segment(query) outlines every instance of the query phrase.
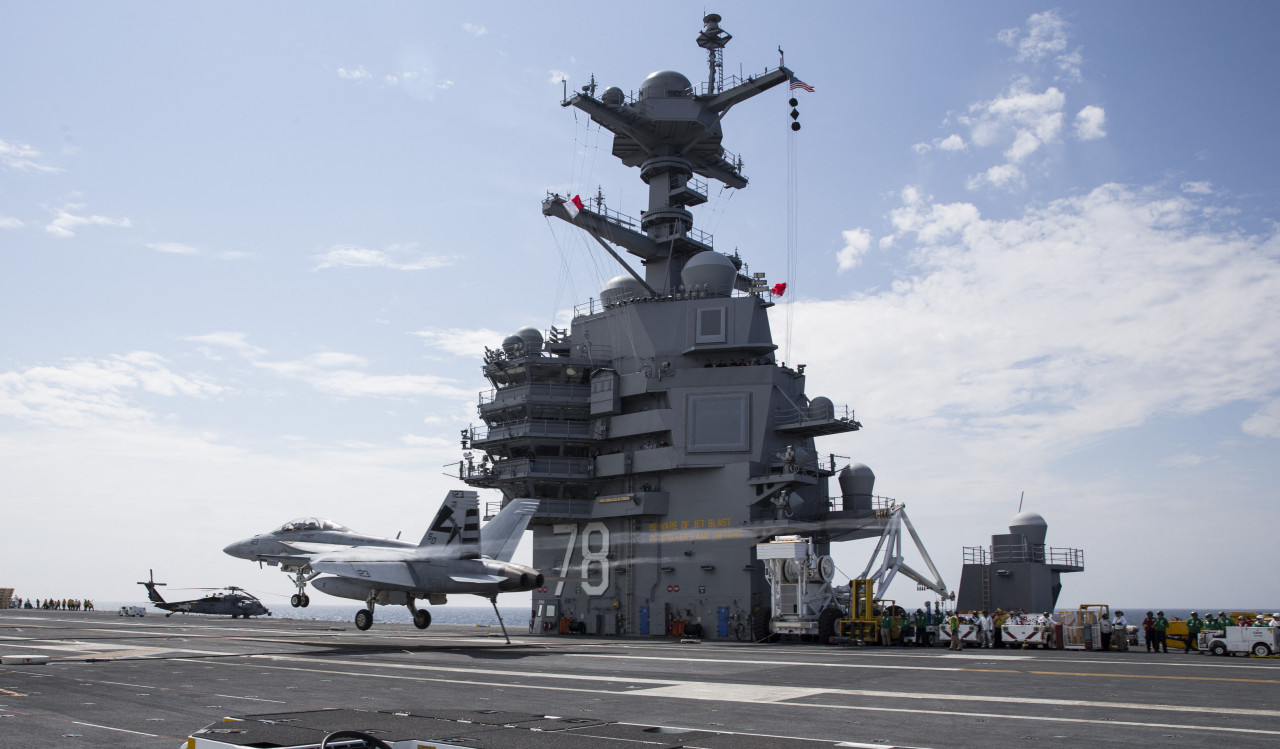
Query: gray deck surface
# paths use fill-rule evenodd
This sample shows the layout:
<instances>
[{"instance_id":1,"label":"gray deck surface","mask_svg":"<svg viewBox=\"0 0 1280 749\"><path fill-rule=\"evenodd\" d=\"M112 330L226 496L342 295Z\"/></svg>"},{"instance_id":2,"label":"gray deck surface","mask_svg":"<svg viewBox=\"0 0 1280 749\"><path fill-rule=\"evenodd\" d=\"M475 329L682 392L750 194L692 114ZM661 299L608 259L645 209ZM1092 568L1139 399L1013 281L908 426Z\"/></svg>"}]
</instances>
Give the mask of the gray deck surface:
<instances>
[{"instance_id":1,"label":"gray deck surface","mask_svg":"<svg viewBox=\"0 0 1280 749\"><path fill-rule=\"evenodd\" d=\"M555 746L702 747L831 746L984 747L1034 743L1039 746L1274 746L1280 743L1280 660L1176 653L983 650L836 647L792 644L680 643L664 638L531 637L516 629L508 647L494 629L438 625L423 633L406 624L380 623L363 633L349 623L260 619L248 621L189 616L125 618L109 613L2 611L0 615L0 655L41 654L54 658L44 666L0 666L0 747L179 747L189 735L226 717L340 709L406 715L369 716L369 725L400 719L391 725L437 726L439 735L419 738L469 737L469 746L551 746ZM301 719L291 730L323 730L360 714L336 713ZM696 733L656 732L648 728L693 729Z\"/></svg>"}]
</instances>

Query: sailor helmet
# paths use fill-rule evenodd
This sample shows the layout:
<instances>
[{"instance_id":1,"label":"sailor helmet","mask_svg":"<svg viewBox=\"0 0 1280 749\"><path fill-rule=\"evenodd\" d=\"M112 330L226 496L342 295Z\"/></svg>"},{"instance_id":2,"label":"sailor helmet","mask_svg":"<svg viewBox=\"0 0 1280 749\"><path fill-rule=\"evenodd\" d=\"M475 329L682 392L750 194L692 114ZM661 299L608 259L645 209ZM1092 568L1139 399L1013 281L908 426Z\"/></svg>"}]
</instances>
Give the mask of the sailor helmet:
<instances>
[{"instance_id":1,"label":"sailor helmet","mask_svg":"<svg viewBox=\"0 0 1280 749\"><path fill-rule=\"evenodd\" d=\"M1191 616L1196 616L1198 615L1196 611L1193 610L1191 613Z\"/></svg>"},{"instance_id":2,"label":"sailor helmet","mask_svg":"<svg viewBox=\"0 0 1280 749\"><path fill-rule=\"evenodd\" d=\"M1276 618L1280 619L1280 613L1273 613L1271 617Z\"/></svg>"},{"instance_id":3,"label":"sailor helmet","mask_svg":"<svg viewBox=\"0 0 1280 749\"><path fill-rule=\"evenodd\" d=\"M1163 616L1164 614L1163 610L1158 610L1157 613L1158 616Z\"/></svg>"}]
</instances>

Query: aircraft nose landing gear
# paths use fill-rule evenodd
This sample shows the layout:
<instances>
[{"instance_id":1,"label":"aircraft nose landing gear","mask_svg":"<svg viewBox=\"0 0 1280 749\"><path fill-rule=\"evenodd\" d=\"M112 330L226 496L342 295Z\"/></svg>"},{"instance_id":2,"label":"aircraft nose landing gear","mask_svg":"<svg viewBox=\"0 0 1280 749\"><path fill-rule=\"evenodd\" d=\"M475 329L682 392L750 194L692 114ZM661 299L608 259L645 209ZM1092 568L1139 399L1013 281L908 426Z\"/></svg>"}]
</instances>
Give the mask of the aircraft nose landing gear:
<instances>
[{"instance_id":1,"label":"aircraft nose landing gear","mask_svg":"<svg viewBox=\"0 0 1280 749\"><path fill-rule=\"evenodd\" d=\"M307 582L316 577L320 573L304 568L298 570L296 575L292 579L296 587L298 592L290 597L290 603L293 608L304 608L309 606L309 596L305 593Z\"/></svg>"}]
</instances>

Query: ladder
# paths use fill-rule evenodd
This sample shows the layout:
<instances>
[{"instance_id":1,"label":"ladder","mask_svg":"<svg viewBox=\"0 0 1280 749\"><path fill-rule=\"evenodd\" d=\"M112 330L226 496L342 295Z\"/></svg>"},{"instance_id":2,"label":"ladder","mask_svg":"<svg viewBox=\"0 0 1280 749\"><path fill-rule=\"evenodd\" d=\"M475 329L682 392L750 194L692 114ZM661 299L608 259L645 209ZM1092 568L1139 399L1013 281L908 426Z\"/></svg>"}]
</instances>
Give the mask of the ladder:
<instances>
[{"instance_id":1,"label":"ladder","mask_svg":"<svg viewBox=\"0 0 1280 749\"><path fill-rule=\"evenodd\" d=\"M991 564L985 564L981 566L982 572L982 584L981 591L983 612L992 613L990 582L991 568Z\"/></svg>"}]
</instances>

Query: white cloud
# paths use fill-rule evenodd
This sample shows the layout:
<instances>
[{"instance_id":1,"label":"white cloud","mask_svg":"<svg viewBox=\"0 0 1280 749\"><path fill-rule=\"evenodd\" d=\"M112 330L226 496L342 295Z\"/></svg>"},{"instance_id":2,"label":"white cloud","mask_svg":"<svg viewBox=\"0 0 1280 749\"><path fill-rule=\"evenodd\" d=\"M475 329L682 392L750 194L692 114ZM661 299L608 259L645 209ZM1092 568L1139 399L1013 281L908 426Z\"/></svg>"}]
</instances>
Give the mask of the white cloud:
<instances>
[{"instance_id":1,"label":"white cloud","mask_svg":"<svg viewBox=\"0 0 1280 749\"><path fill-rule=\"evenodd\" d=\"M25 223L15 217L0 216L0 229L13 229L23 227Z\"/></svg>"},{"instance_id":2,"label":"white cloud","mask_svg":"<svg viewBox=\"0 0 1280 749\"><path fill-rule=\"evenodd\" d=\"M1267 403L1242 423L1242 430L1247 434L1260 437L1280 438L1280 398L1276 398Z\"/></svg>"},{"instance_id":3,"label":"white cloud","mask_svg":"<svg viewBox=\"0 0 1280 749\"><path fill-rule=\"evenodd\" d=\"M0 415L8 416L29 424L62 427L82 427L97 423L151 421L155 416L136 401L138 396L147 394L169 397L179 396L205 398L227 392L225 388L201 376L175 372L164 357L150 352L134 352L102 359L73 360L58 366L38 366L19 371L0 373Z\"/></svg>"},{"instance_id":4,"label":"white cloud","mask_svg":"<svg viewBox=\"0 0 1280 749\"><path fill-rule=\"evenodd\" d=\"M471 390L460 388L450 379L428 375L377 375L363 371L370 363L362 356L340 352L327 351L296 359L268 360L266 350L248 343L246 333L224 331L189 337L185 340L231 350L242 357L255 367L280 377L303 382L322 392L343 397L363 397L367 396L392 397L440 396L454 398L467 398L475 395ZM212 349L204 348L201 352L213 359L220 358Z\"/></svg>"},{"instance_id":5,"label":"white cloud","mask_svg":"<svg viewBox=\"0 0 1280 749\"><path fill-rule=\"evenodd\" d=\"M371 79L372 76L362 65L354 69L338 68L337 73L339 77L348 80L362 81Z\"/></svg>"},{"instance_id":6,"label":"white cloud","mask_svg":"<svg viewBox=\"0 0 1280 749\"><path fill-rule=\"evenodd\" d=\"M1181 188L1182 192L1190 194L1201 195L1205 195L1212 194L1213 190L1212 183L1208 181L1189 181L1182 183Z\"/></svg>"},{"instance_id":7,"label":"white cloud","mask_svg":"<svg viewBox=\"0 0 1280 749\"><path fill-rule=\"evenodd\" d=\"M162 242L158 243L147 243L143 246L159 252L173 254L194 255L199 253L199 249L184 244L173 242Z\"/></svg>"},{"instance_id":8,"label":"white cloud","mask_svg":"<svg viewBox=\"0 0 1280 749\"><path fill-rule=\"evenodd\" d=\"M965 150L967 145L962 137L956 134L952 134L938 142L937 147L941 150L953 152Z\"/></svg>"},{"instance_id":9,"label":"white cloud","mask_svg":"<svg viewBox=\"0 0 1280 749\"><path fill-rule=\"evenodd\" d=\"M398 260L392 255L402 255L413 249L414 245L394 246L390 247L387 252L365 248L357 245L335 245L313 257L317 262L313 270L338 267L381 267L399 270L424 270L450 266L454 263L454 258L423 254L414 259Z\"/></svg>"},{"instance_id":10,"label":"white cloud","mask_svg":"<svg viewBox=\"0 0 1280 749\"><path fill-rule=\"evenodd\" d=\"M969 179L966 183L966 187L971 190L975 190L985 186L1010 189L1025 186L1025 178L1020 168L1014 164L1002 164L991 167L985 171Z\"/></svg>"},{"instance_id":11,"label":"white cloud","mask_svg":"<svg viewBox=\"0 0 1280 749\"><path fill-rule=\"evenodd\" d=\"M1106 137L1105 127L1105 112L1103 108L1094 105L1090 105L1081 109L1077 114L1075 120L1075 130L1077 138L1081 140L1092 140Z\"/></svg>"},{"instance_id":12,"label":"white cloud","mask_svg":"<svg viewBox=\"0 0 1280 749\"><path fill-rule=\"evenodd\" d=\"M1000 41L1015 49L1016 53L1015 59L1021 62L1040 63L1052 59L1064 78L1079 80L1082 57L1079 49L1069 50L1069 26L1055 10L1032 14L1028 19L1026 31L1016 28L1002 30L997 36Z\"/></svg>"},{"instance_id":13,"label":"white cloud","mask_svg":"<svg viewBox=\"0 0 1280 749\"><path fill-rule=\"evenodd\" d=\"M844 246L837 254L838 272L842 273L855 268L870 248L872 239L870 232L865 229L859 228L857 229L843 231Z\"/></svg>"},{"instance_id":14,"label":"white cloud","mask_svg":"<svg viewBox=\"0 0 1280 749\"><path fill-rule=\"evenodd\" d=\"M466 32L478 37L486 34L487 30L483 25L468 23L463 23L462 27Z\"/></svg>"},{"instance_id":15,"label":"white cloud","mask_svg":"<svg viewBox=\"0 0 1280 749\"><path fill-rule=\"evenodd\" d=\"M27 144L15 141L11 142L0 139L0 167L21 171L26 171L52 173L60 173L62 169L44 164L39 161L41 153Z\"/></svg>"},{"instance_id":16,"label":"white cloud","mask_svg":"<svg viewBox=\"0 0 1280 749\"><path fill-rule=\"evenodd\" d=\"M247 343L247 334L242 332L222 331L206 334L186 337L184 340L230 349L246 357L250 357L265 353L265 350Z\"/></svg>"},{"instance_id":17,"label":"white cloud","mask_svg":"<svg viewBox=\"0 0 1280 749\"><path fill-rule=\"evenodd\" d=\"M1182 454L1171 456L1161 461L1161 467L1191 467L1202 464L1206 458L1202 456L1190 453L1182 453Z\"/></svg>"},{"instance_id":18,"label":"white cloud","mask_svg":"<svg viewBox=\"0 0 1280 749\"><path fill-rule=\"evenodd\" d=\"M73 237L79 227L94 225L127 228L132 226L130 219L126 218L115 218L98 215L82 216L74 215L69 211L82 209L85 204L68 204L55 211L55 218L45 227L46 231L58 237L65 238Z\"/></svg>"},{"instance_id":19,"label":"white cloud","mask_svg":"<svg viewBox=\"0 0 1280 749\"><path fill-rule=\"evenodd\" d=\"M558 69L552 69L548 71L549 75L548 83L560 84L569 78L569 74L565 71Z\"/></svg>"},{"instance_id":20,"label":"white cloud","mask_svg":"<svg viewBox=\"0 0 1280 749\"><path fill-rule=\"evenodd\" d=\"M1211 231L1206 211L1191 199L1154 194L1110 184L1082 196L1056 201L1009 220L985 220L974 204L926 204L915 190L904 190L904 205L891 214L900 245L911 244L912 272L885 291L839 302L795 303L796 329L829 332L829 320L876 320L853 351L813 341L803 355L816 372L840 372L842 381L859 384L861 408L891 422L954 431L989 453L1028 451L1047 462L1111 431L1136 426L1161 415L1190 415L1242 400L1270 401L1244 424L1246 433L1280 437L1280 410L1273 364L1280 359L1280 235L1253 237Z\"/></svg>"},{"instance_id":21,"label":"white cloud","mask_svg":"<svg viewBox=\"0 0 1280 749\"><path fill-rule=\"evenodd\" d=\"M488 329L467 329L451 328L449 329L424 329L412 333L423 339L426 345L433 349L438 349L455 356L467 357L479 359L486 347L497 348L508 334Z\"/></svg>"}]
</instances>

